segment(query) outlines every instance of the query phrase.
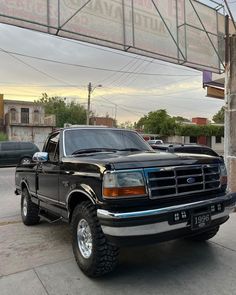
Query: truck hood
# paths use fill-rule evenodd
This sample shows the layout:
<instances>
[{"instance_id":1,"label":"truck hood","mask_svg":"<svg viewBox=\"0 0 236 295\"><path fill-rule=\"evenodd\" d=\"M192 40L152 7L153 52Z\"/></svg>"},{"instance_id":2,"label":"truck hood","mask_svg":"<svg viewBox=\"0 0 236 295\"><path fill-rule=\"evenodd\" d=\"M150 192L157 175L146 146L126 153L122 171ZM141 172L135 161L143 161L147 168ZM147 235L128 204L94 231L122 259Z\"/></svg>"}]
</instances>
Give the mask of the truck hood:
<instances>
[{"instance_id":1,"label":"truck hood","mask_svg":"<svg viewBox=\"0 0 236 295\"><path fill-rule=\"evenodd\" d=\"M223 159L206 155L194 154L173 153L161 152L151 152L121 152L111 153L109 152L89 154L90 155L76 157L66 158L66 162L68 161L72 163L83 163L96 164L100 166L110 167L118 170L123 169L145 168L152 167L174 166L185 165L223 163Z\"/></svg>"}]
</instances>

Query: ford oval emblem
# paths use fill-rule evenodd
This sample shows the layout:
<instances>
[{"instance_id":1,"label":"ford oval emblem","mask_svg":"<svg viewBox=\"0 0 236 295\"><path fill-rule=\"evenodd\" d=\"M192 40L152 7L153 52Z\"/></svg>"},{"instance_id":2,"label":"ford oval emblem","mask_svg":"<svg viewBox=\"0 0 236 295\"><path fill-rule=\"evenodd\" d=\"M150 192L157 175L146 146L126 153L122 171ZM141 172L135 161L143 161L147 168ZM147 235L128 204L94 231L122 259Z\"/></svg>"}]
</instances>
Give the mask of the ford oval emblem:
<instances>
[{"instance_id":1,"label":"ford oval emblem","mask_svg":"<svg viewBox=\"0 0 236 295\"><path fill-rule=\"evenodd\" d=\"M195 183L196 179L192 177L191 177L187 179L187 183L190 184L191 184Z\"/></svg>"}]
</instances>

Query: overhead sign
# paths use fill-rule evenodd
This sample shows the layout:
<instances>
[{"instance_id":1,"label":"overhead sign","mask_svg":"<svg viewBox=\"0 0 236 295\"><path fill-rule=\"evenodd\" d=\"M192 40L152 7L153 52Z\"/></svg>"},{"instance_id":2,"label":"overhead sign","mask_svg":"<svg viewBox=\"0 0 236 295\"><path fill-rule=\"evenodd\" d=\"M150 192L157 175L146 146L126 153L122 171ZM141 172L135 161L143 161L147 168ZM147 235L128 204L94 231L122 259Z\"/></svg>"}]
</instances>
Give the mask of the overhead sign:
<instances>
[{"instance_id":1,"label":"overhead sign","mask_svg":"<svg viewBox=\"0 0 236 295\"><path fill-rule=\"evenodd\" d=\"M200 69L204 69L219 73L223 71L224 41L224 15L219 13L222 5L217 5L210 7L193 0L77 0L0 0L0 22L64 37L122 50Z\"/></svg>"}]
</instances>

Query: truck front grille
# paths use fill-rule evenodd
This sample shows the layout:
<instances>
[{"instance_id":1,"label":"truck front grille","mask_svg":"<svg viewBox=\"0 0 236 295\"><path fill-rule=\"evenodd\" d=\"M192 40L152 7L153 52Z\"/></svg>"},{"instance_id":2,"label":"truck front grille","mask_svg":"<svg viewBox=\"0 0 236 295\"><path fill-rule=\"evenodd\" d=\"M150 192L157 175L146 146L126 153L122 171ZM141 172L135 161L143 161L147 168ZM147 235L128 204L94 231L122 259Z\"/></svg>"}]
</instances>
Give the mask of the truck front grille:
<instances>
[{"instance_id":1,"label":"truck front grille","mask_svg":"<svg viewBox=\"0 0 236 295\"><path fill-rule=\"evenodd\" d=\"M219 165L213 164L205 165L183 166L168 167L162 168L157 168L145 169L145 174L147 178L149 192L150 198L163 198L177 196L199 192L216 190L220 188L220 172Z\"/></svg>"}]
</instances>

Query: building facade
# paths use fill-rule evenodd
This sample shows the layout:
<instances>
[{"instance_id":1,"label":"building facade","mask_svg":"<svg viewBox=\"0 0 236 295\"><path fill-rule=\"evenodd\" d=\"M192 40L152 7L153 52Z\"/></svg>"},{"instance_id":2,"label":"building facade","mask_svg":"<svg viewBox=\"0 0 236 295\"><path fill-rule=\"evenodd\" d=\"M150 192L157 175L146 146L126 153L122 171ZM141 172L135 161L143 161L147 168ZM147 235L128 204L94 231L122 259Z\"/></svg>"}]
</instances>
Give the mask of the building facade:
<instances>
[{"instance_id":1,"label":"building facade","mask_svg":"<svg viewBox=\"0 0 236 295\"><path fill-rule=\"evenodd\" d=\"M107 117L91 117L90 120L90 124L92 125L103 126L112 127L116 127L116 122L113 118Z\"/></svg>"},{"instance_id":2,"label":"building facade","mask_svg":"<svg viewBox=\"0 0 236 295\"><path fill-rule=\"evenodd\" d=\"M0 129L5 131L7 135L9 140L16 141L29 141L35 143L41 150L45 139L47 136L55 127L55 115L45 116L44 107L40 104L34 102L13 100L7 100L3 99L3 95L0 95Z\"/></svg>"}]
</instances>

